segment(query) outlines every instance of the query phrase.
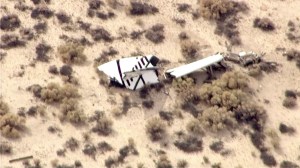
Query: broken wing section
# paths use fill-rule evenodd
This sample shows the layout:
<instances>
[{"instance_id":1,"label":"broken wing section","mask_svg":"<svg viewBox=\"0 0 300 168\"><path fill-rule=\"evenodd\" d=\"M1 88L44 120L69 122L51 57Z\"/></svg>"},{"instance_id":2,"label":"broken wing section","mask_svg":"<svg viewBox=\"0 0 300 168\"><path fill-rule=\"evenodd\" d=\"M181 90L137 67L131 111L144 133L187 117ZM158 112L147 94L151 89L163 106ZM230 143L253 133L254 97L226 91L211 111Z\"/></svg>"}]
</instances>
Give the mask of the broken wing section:
<instances>
[{"instance_id":1,"label":"broken wing section","mask_svg":"<svg viewBox=\"0 0 300 168\"><path fill-rule=\"evenodd\" d=\"M221 62L224 58L220 53L213 55L191 63L184 65L171 69L168 70L164 73L168 76L174 77L177 78L187 75L200 69L205 68L217 63Z\"/></svg>"},{"instance_id":2,"label":"broken wing section","mask_svg":"<svg viewBox=\"0 0 300 168\"><path fill-rule=\"evenodd\" d=\"M123 80L126 87L127 88L132 90L136 90L141 88L145 86L145 85L154 84L159 82L157 69L155 69L155 67L159 60L156 56L152 55L147 55L149 56L145 56L131 57L135 59L135 61L130 61L131 63L133 62L134 64L130 64L130 66L125 66L125 65L129 65L129 60L127 59L121 59L120 62L122 68L124 64L124 68L122 69L123 74Z\"/></svg>"},{"instance_id":3,"label":"broken wing section","mask_svg":"<svg viewBox=\"0 0 300 168\"><path fill-rule=\"evenodd\" d=\"M118 82L120 85L124 86L129 89L134 90L139 89L148 84L154 84L159 82L158 77L158 73L156 67L155 67L159 60L156 56L152 55L148 55L146 56L141 56L124 58L117 60L111 61L101 65L98 68L98 70L104 72L110 79L110 80Z\"/></svg>"}]
</instances>

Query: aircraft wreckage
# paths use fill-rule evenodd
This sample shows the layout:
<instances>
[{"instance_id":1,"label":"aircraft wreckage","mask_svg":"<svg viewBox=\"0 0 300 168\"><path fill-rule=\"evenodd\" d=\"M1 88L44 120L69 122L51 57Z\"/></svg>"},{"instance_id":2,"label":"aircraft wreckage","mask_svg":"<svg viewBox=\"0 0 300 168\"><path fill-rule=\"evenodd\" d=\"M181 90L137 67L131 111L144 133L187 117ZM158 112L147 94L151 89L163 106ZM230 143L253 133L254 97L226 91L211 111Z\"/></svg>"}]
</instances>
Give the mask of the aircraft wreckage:
<instances>
[{"instance_id":1,"label":"aircraft wreckage","mask_svg":"<svg viewBox=\"0 0 300 168\"><path fill-rule=\"evenodd\" d=\"M111 84L116 85L127 88L131 90L137 90L147 85L156 84L160 82L158 76L159 76L158 69L159 58L154 55L148 55L144 56L140 56L123 58L111 61L103 64L98 67L98 70L101 71L107 75ZM253 52L241 52L237 54L232 53L228 54L217 53L215 54L185 65L166 70L164 73L164 78L179 78L199 70L204 70L211 74L212 74L213 67L217 67L215 66L226 68L225 61L230 61L246 66L257 63L261 62L261 56Z\"/></svg>"}]
</instances>

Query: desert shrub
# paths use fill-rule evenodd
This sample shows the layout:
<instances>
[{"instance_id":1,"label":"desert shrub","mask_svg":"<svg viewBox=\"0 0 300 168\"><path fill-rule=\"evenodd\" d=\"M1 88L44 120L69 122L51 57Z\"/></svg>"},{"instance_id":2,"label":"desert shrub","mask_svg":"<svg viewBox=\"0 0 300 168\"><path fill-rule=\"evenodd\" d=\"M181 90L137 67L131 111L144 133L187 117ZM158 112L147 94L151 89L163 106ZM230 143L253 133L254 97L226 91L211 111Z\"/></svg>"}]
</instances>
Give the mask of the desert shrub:
<instances>
[{"instance_id":1,"label":"desert shrub","mask_svg":"<svg viewBox=\"0 0 300 168\"><path fill-rule=\"evenodd\" d=\"M136 155L138 155L139 154L135 146L134 142L132 138L131 138L127 141L129 141L129 144L123 147L119 150L119 155L118 160L119 162L123 162L126 157L131 154Z\"/></svg>"},{"instance_id":2,"label":"desert shrub","mask_svg":"<svg viewBox=\"0 0 300 168\"><path fill-rule=\"evenodd\" d=\"M179 160L177 163L177 168L188 168L188 162L185 160Z\"/></svg>"},{"instance_id":3,"label":"desert shrub","mask_svg":"<svg viewBox=\"0 0 300 168\"><path fill-rule=\"evenodd\" d=\"M181 4L177 4L177 8L178 12L187 12L191 9L191 5L190 5L186 3L179 3Z\"/></svg>"},{"instance_id":4,"label":"desert shrub","mask_svg":"<svg viewBox=\"0 0 300 168\"><path fill-rule=\"evenodd\" d=\"M89 0L88 4L90 9L99 9L102 4L103 6L103 2L99 0Z\"/></svg>"},{"instance_id":5,"label":"desert shrub","mask_svg":"<svg viewBox=\"0 0 300 168\"><path fill-rule=\"evenodd\" d=\"M174 120L173 113L172 112L164 111L159 111L159 115L161 119L166 121L170 122Z\"/></svg>"},{"instance_id":6,"label":"desert shrub","mask_svg":"<svg viewBox=\"0 0 300 168\"><path fill-rule=\"evenodd\" d=\"M146 30L145 37L152 42L156 44L163 42L164 38L165 40L164 31L164 25L162 24L156 24L154 25L150 28L151 29Z\"/></svg>"},{"instance_id":7,"label":"desert shrub","mask_svg":"<svg viewBox=\"0 0 300 168\"><path fill-rule=\"evenodd\" d=\"M287 124L280 123L279 127L279 131L284 134L289 133L287 134L292 134L296 132L295 128L294 128L291 126L285 125Z\"/></svg>"},{"instance_id":8,"label":"desert shrub","mask_svg":"<svg viewBox=\"0 0 300 168\"><path fill-rule=\"evenodd\" d=\"M104 115L102 116L96 121L96 125L92 128L92 131L99 134L100 135L102 135L107 136L113 132L113 127L112 129L113 122L112 120L108 118Z\"/></svg>"},{"instance_id":9,"label":"desert shrub","mask_svg":"<svg viewBox=\"0 0 300 168\"><path fill-rule=\"evenodd\" d=\"M73 98L68 98L70 99L63 99L60 108L62 115L62 117L63 121L65 119L69 121L74 124L84 124L87 118L83 111L79 109L78 102L77 100Z\"/></svg>"},{"instance_id":10,"label":"desert shrub","mask_svg":"<svg viewBox=\"0 0 300 168\"><path fill-rule=\"evenodd\" d=\"M233 1L227 0L204 0L200 2L200 12L201 16L207 19L218 20L224 19L230 15L236 14L236 13L240 11L244 11L248 9L247 5L245 3L241 3Z\"/></svg>"},{"instance_id":11,"label":"desert shrub","mask_svg":"<svg viewBox=\"0 0 300 168\"><path fill-rule=\"evenodd\" d=\"M49 61L49 54L48 56L49 51L53 48L51 46L45 43L39 43L36 47L36 58L38 61L47 62Z\"/></svg>"},{"instance_id":12,"label":"desert shrub","mask_svg":"<svg viewBox=\"0 0 300 168\"><path fill-rule=\"evenodd\" d=\"M196 119L192 119L187 123L186 128L186 129L188 132L189 133L193 135L202 135L204 134L204 130L203 132L200 121Z\"/></svg>"},{"instance_id":13,"label":"desert shrub","mask_svg":"<svg viewBox=\"0 0 300 168\"><path fill-rule=\"evenodd\" d=\"M266 151L266 148L264 144L265 136L263 133L256 131L255 132L250 134L250 138L252 143L258 150L262 152Z\"/></svg>"},{"instance_id":14,"label":"desert shrub","mask_svg":"<svg viewBox=\"0 0 300 168\"><path fill-rule=\"evenodd\" d=\"M41 92L43 88L39 85L38 84L34 84L26 88L26 90L31 92L35 95L33 96L40 98L41 96Z\"/></svg>"},{"instance_id":15,"label":"desert shrub","mask_svg":"<svg viewBox=\"0 0 300 168\"><path fill-rule=\"evenodd\" d=\"M91 29L89 32L91 35L94 41L98 41L103 40L105 42L111 42L113 41L113 37L111 35L108 31L101 27L97 27L99 28Z\"/></svg>"},{"instance_id":16,"label":"desert shrub","mask_svg":"<svg viewBox=\"0 0 300 168\"><path fill-rule=\"evenodd\" d=\"M228 72L222 75L223 76L219 79L214 81L210 84L205 84L201 87L199 91L199 95L201 100L206 102L211 105L216 105L226 107L229 109L235 108L243 102L248 101L248 97L249 97L243 90L248 87L248 78L243 74L238 72L232 71L234 72Z\"/></svg>"},{"instance_id":17,"label":"desert shrub","mask_svg":"<svg viewBox=\"0 0 300 168\"><path fill-rule=\"evenodd\" d=\"M8 113L9 113L9 109L8 104L4 102L4 101L0 99L0 117Z\"/></svg>"},{"instance_id":18,"label":"desert shrub","mask_svg":"<svg viewBox=\"0 0 300 168\"><path fill-rule=\"evenodd\" d=\"M211 168L221 168L221 163L215 163L211 165Z\"/></svg>"},{"instance_id":19,"label":"desert shrub","mask_svg":"<svg viewBox=\"0 0 300 168\"><path fill-rule=\"evenodd\" d=\"M215 107L211 107L204 110L201 115L198 116L198 118L202 126L207 129L211 131L216 132L224 130L229 130L236 127L237 122L236 121L234 117L234 113L232 111L228 111L225 107L221 107L213 106Z\"/></svg>"},{"instance_id":20,"label":"desert shrub","mask_svg":"<svg viewBox=\"0 0 300 168\"><path fill-rule=\"evenodd\" d=\"M285 161L285 160L280 163L280 168L299 168L300 166L299 166L295 163L289 161Z\"/></svg>"},{"instance_id":21,"label":"desert shrub","mask_svg":"<svg viewBox=\"0 0 300 168\"><path fill-rule=\"evenodd\" d=\"M106 152L114 150L113 149L113 147L111 145L104 141L100 142L99 142L97 146L97 149L103 154Z\"/></svg>"},{"instance_id":22,"label":"desert shrub","mask_svg":"<svg viewBox=\"0 0 300 168\"><path fill-rule=\"evenodd\" d=\"M147 121L146 130L146 132L149 138L153 141L157 141L163 139L166 134L166 124L160 119L156 117L154 117Z\"/></svg>"},{"instance_id":23,"label":"desert shrub","mask_svg":"<svg viewBox=\"0 0 300 168\"><path fill-rule=\"evenodd\" d=\"M220 36L222 36L224 35L229 41L231 45L240 45L241 43L240 33L239 33L237 25L236 25L238 21L237 19L233 17L228 17L230 18L223 20L225 21L217 21L217 25L215 29L214 33Z\"/></svg>"},{"instance_id":24,"label":"desert shrub","mask_svg":"<svg viewBox=\"0 0 300 168\"><path fill-rule=\"evenodd\" d=\"M266 113L266 112L262 107L257 105L258 104L247 102L243 102L238 108L234 109L234 113L236 120L240 123L244 123L249 125L252 126L253 129L257 131L262 131L267 118Z\"/></svg>"},{"instance_id":25,"label":"desert shrub","mask_svg":"<svg viewBox=\"0 0 300 168\"><path fill-rule=\"evenodd\" d=\"M154 104L154 101L152 100L145 100L142 102L142 106L148 109L149 109L153 108Z\"/></svg>"},{"instance_id":26,"label":"desert shrub","mask_svg":"<svg viewBox=\"0 0 300 168\"><path fill-rule=\"evenodd\" d=\"M198 92L195 91L195 80L193 78L187 77L181 77L183 78L178 78L173 80L172 83L172 85L175 90L175 91L182 99L183 100L187 102L191 102L197 104L198 98Z\"/></svg>"},{"instance_id":27,"label":"desert shrub","mask_svg":"<svg viewBox=\"0 0 300 168\"><path fill-rule=\"evenodd\" d=\"M28 115L32 116L36 116L38 114L42 115L41 116L45 115L45 107L43 106L31 106L26 113Z\"/></svg>"},{"instance_id":28,"label":"desert shrub","mask_svg":"<svg viewBox=\"0 0 300 168\"><path fill-rule=\"evenodd\" d=\"M147 3L137 2L132 2L130 3L130 7L129 11L131 15L145 15L154 14L159 12L159 9L156 7Z\"/></svg>"},{"instance_id":29,"label":"desert shrub","mask_svg":"<svg viewBox=\"0 0 300 168\"><path fill-rule=\"evenodd\" d=\"M187 60L189 61L193 61L193 60L201 58L201 52L200 48L199 43L195 41L185 40L180 43L182 56Z\"/></svg>"},{"instance_id":30,"label":"desert shrub","mask_svg":"<svg viewBox=\"0 0 300 168\"><path fill-rule=\"evenodd\" d=\"M119 162L118 164L118 159L116 158L114 158L110 156L104 161L105 163L106 168L113 168L117 166L118 166Z\"/></svg>"},{"instance_id":31,"label":"desert shrub","mask_svg":"<svg viewBox=\"0 0 300 168\"><path fill-rule=\"evenodd\" d=\"M110 11L106 13L99 11L96 13L96 15L99 19L106 20L112 18L116 16L115 13L114 13Z\"/></svg>"},{"instance_id":32,"label":"desert shrub","mask_svg":"<svg viewBox=\"0 0 300 168\"><path fill-rule=\"evenodd\" d=\"M2 155L3 154L7 155L12 154L12 147L9 143L5 142L0 142L0 154Z\"/></svg>"},{"instance_id":33,"label":"desert shrub","mask_svg":"<svg viewBox=\"0 0 300 168\"><path fill-rule=\"evenodd\" d=\"M124 96L122 99L123 106L122 107L122 112L123 114L127 114L128 111L132 106L129 96Z\"/></svg>"},{"instance_id":34,"label":"desert shrub","mask_svg":"<svg viewBox=\"0 0 300 168\"><path fill-rule=\"evenodd\" d=\"M62 12L59 12L55 14L57 19L58 19L60 23L70 23L71 19L71 17L66 14L67 13L60 11Z\"/></svg>"},{"instance_id":35,"label":"desert shrub","mask_svg":"<svg viewBox=\"0 0 300 168\"><path fill-rule=\"evenodd\" d=\"M180 32L178 36L180 40L185 40L189 39L189 37L186 32L181 32L181 34Z\"/></svg>"},{"instance_id":36,"label":"desert shrub","mask_svg":"<svg viewBox=\"0 0 300 168\"><path fill-rule=\"evenodd\" d=\"M277 68L279 64L275 62L260 62L259 66L262 71L269 73L274 72L278 72L278 69Z\"/></svg>"},{"instance_id":37,"label":"desert shrub","mask_svg":"<svg viewBox=\"0 0 300 168\"><path fill-rule=\"evenodd\" d=\"M47 86L47 87L41 89L40 92L40 96L43 101L47 103L60 102L62 101L63 97L61 92L61 88L58 84L54 83L49 83ZM39 87L38 89L40 89Z\"/></svg>"},{"instance_id":38,"label":"desert shrub","mask_svg":"<svg viewBox=\"0 0 300 168\"><path fill-rule=\"evenodd\" d=\"M66 149L60 149L56 151L57 156L65 156Z\"/></svg>"},{"instance_id":39,"label":"desert shrub","mask_svg":"<svg viewBox=\"0 0 300 168\"><path fill-rule=\"evenodd\" d=\"M218 141L214 142L211 144L209 146L210 149L217 153L221 152L224 148L224 146L223 141Z\"/></svg>"},{"instance_id":40,"label":"desert shrub","mask_svg":"<svg viewBox=\"0 0 300 168\"><path fill-rule=\"evenodd\" d=\"M112 47L110 47L106 50L102 51L101 56L101 57L114 56L120 53L115 49Z\"/></svg>"},{"instance_id":41,"label":"desert shrub","mask_svg":"<svg viewBox=\"0 0 300 168\"><path fill-rule=\"evenodd\" d=\"M79 148L79 141L76 139L72 137L70 139L65 142L65 148L70 149L72 151L74 151Z\"/></svg>"},{"instance_id":42,"label":"desert shrub","mask_svg":"<svg viewBox=\"0 0 300 168\"><path fill-rule=\"evenodd\" d=\"M296 60L300 59L300 51L295 49L291 49L287 51L282 55L287 57L287 60L291 61L292 60Z\"/></svg>"},{"instance_id":43,"label":"desert shrub","mask_svg":"<svg viewBox=\"0 0 300 168\"><path fill-rule=\"evenodd\" d=\"M283 101L283 106L287 108L294 108L297 104L296 99L292 97L286 97Z\"/></svg>"},{"instance_id":44,"label":"desert shrub","mask_svg":"<svg viewBox=\"0 0 300 168\"><path fill-rule=\"evenodd\" d=\"M276 166L277 164L276 160L275 160L274 156L267 152L262 152L260 156L260 157L265 165L272 167L270 166Z\"/></svg>"},{"instance_id":45,"label":"desert shrub","mask_svg":"<svg viewBox=\"0 0 300 168\"><path fill-rule=\"evenodd\" d=\"M48 71L49 73L54 74L58 74L58 70L56 65L51 65L50 67L49 65Z\"/></svg>"},{"instance_id":46,"label":"desert shrub","mask_svg":"<svg viewBox=\"0 0 300 168\"><path fill-rule=\"evenodd\" d=\"M197 118L198 116L202 111L203 110L199 110L195 105L195 103L191 102L190 102L186 100L187 101L184 101L181 105L181 109L185 111L186 112L190 113L193 117Z\"/></svg>"},{"instance_id":47,"label":"desert shrub","mask_svg":"<svg viewBox=\"0 0 300 168\"><path fill-rule=\"evenodd\" d=\"M57 49L58 53L58 55L62 60L64 63L71 64L81 64L85 63L85 62L87 58L85 54L84 53L84 47L77 44L67 43L67 44L59 46Z\"/></svg>"},{"instance_id":48,"label":"desert shrub","mask_svg":"<svg viewBox=\"0 0 300 168\"><path fill-rule=\"evenodd\" d=\"M202 151L203 148L202 143L203 143L201 137L188 134L185 134L178 136L176 140L174 141L174 145L179 149L185 152L193 152Z\"/></svg>"},{"instance_id":49,"label":"desert shrub","mask_svg":"<svg viewBox=\"0 0 300 168\"><path fill-rule=\"evenodd\" d=\"M215 33L219 35L225 35L225 37L229 40L232 45L237 45L241 44L241 40L239 36L239 32L237 28L236 24L238 20L235 14L241 11L246 11L248 8L246 4L245 3L228 0L204 0L200 2L200 12L201 16L207 19L216 20L217 24L216 28Z\"/></svg>"},{"instance_id":50,"label":"desert shrub","mask_svg":"<svg viewBox=\"0 0 300 168\"><path fill-rule=\"evenodd\" d=\"M174 18L173 20L174 22L182 27L184 27L186 23L186 20L177 18Z\"/></svg>"},{"instance_id":51,"label":"desert shrub","mask_svg":"<svg viewBox=\"0 0 300 168\"><path fill-rule=\"evenodd\" d=\"M143 99L147 98L150 93L148 92L150 92L150 88L148 87L144 87L140 89L139 92L139 97Z\"/></svg>"},{"instance_id":52,"label":"desert shrub","mask_svg":"<svg viewBox=\"0 0 300 168\"><path fill-rule=\"evenodd\" d=\"M253 21L253 26L256 28L258 28L264 31L273 31L275 28L275 26L273 22L268 18L264 18L266 17L262 18L255 18L254 23Z\"/></svg>"},{"instance_id":53,"label":"desert shrub","mask_svg":"<svg viewBox=\"0 0 300 168\"><path fill-rule=\"evenodd\" d=\"M41 22L39 22L33 26L33 27L38 34L45 33L47 32L48 26L47 22L43 21Z\"/></svg>"},{"instance_id":54,"label":"desert shrub","mask_svg":"<svg viewBox=\"0 0 300 168\"><path fill-rule=\"evenodd\" d=\"M66 42L64 43L70 43L77 44L83 46L90 46L92 45L92 41L91 43L90 40L83 36L82 36L78 38L70 37L66 35L62 34L64 35L61 35L58 37L64 41Z\"/></svg>"},{"instance_id":55,"label":"desert shrub","mask_svg":"<svg viewBox=\"0 0 300 168\"><path fill-rule=\"evenodd\" d=\"M26 40L32 40L34 37L34 33L32 29L28 28L21 28L19 32L20 33L21 39Z\"/></svg>"},{"instance_id":56,"label":"desert shrub","mask_svg":"<svg viewBox=\"0 0 300 168\"><path fill-rule=\"evenodd\" d=\"M26 42L20 39L19 36L18 36L14 34L3 34L1 37L0 48L7 49L19 47L27 45L26 44Z\"/></svg>"},{"instance_id":57,"label":"desert shrub","mask_svg":"<svg viewBox=\"0 0 300 168\"><path fill-rule=\"evenodd\" d=\"M96 147L92 144L85 144L84 149L82 151L83 153L95 159L95 156L97 151Z\"/></svg>"},{"instance_id":58,"label":"desert shrub","mask_svg":"<svg viewBox=\"0 0 300 168\"><path fill-rule=\"evenodd\" d=\"M253 77L258 77L262 75L262 71L259 65L255 64L255 65L249 67L248 74Z\"/></svg>"},{"instance_id":59,"label":"desert shrub","mask_svg":"<svg viewBox=\"0 0 300 168\"><path fill-rule=\"evenodd\" d=\"M171 163L166 155L162 155L162 157L161 155L159 159L156 163L156 168L173 168L172 164Z\"/></svg>"},{"instance_id":60,"label":"desert shrub","mask_svg":"<svg viewBox=\"0 0 300 168\"><path fill-rule=\"evenodd\" d=\"M61 75L71 77L73 72L73 70L71 66L69 65L63 65L60 69L59 71Z\"/></svg>"},{"instance_id":61,"label":"desert shrub","mask_svg":"<svg viewBox=\"0 0 300 168\"><path fill-rule=\"evenodd\" d=\"M14 8L20 11L25 12L27 10L32 10L32 7L31 7L25 4L27 3L20 1L19 1L15 3Z\"/></svg>"},{"instance_id":62,"label":"desert shrub","mask_svg":"<svg viewBox=\"0 0 300 168\"><path fill-rule=\"evenodd\" d=\"M24 131L25 127L25 118L21 117L11 113L6 113L5 115L1 116L0 117L0 131L3 137L14 139L20 138L21 137L21 133Z\"/></svg>"},{"instance_id":63,"label":"desert shrub","mask_svg":"<svg viewBox=\"0 0 300 168\"><path fill-rule=\"evenodd\" d=\"M285 97L290 97L297 98L297 92L293 90L286 90L285 93Z\"/></svg>"},{"instance_id":64,"label":"desert shrub","mask_svg":"<svg viewBox=\"0 0 300 168\"><path fill-rule=\"evenodd\" d=\"M136 39L140 39L141 35L145 32L143 31L132 31L130 34L130 38L134 40Z\"/></svg>"},{"instance_id":65,"label":"desert shrub","mask_svg":"<svg viewBox=\"0 0 300 168\"><path fill-rule=\"evenodd\" d=\"M51 133L61 132L60 131L62 130L56 126L49 126L47 130Z\"/></svg>"},{"instance_id":66,"label":"desert shrub","mask_svg":"<svg viewBox=\"0 0 300 168\"><path fill-rule=\"evenodd\" d=\"M49 18L53 16L54 14L54 12L47 7L45 6L41 7L37 7L32 10L31 14L31 18L36 19L41 19L43 17L48 19Z\"/></svg>"},{"instance_id":67,"label":"desert shrub","mask_svg":"<svg viewBox=\"0 0 300 168\"><path fill-rule=\"evenodd\" d=\"M20 27L21 23L21 22L17 15L14 14L10 15L2 16L0 20L0 29L2 30L9 31L7 30L11 31L15 30L15 29Z\"/></svg>"}]
</instances>

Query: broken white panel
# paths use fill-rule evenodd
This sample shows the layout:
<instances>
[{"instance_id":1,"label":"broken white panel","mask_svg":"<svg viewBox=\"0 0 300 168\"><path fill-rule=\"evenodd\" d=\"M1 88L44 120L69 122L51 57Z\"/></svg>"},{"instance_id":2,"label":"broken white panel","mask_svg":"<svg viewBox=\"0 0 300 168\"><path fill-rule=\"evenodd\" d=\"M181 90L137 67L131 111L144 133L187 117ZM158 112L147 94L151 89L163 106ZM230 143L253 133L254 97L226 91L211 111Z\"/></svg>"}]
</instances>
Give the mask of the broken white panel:
<instances>
[{"instance_id":1,"label":"broken white panel","mask_svg":"<svg viewBox=\"0 0 300 168\"><path fill-rule=\"evenodd\" d=\"M141 56L124 58L117 60L111 61L107 63L103 64L98 67L99 71L102 71L111 78L116 80L117 81L122 85L129 89L134 90L141 88L147 84L154 84L159 82L158 80L158 76L157 71L150 61L152 57L156 57L152 55L148 55L146 56ZM126 76L126 74L131 75L131 77ZM141 73L137 71L142 70ZM148 68L149 70L146 69ZM129 73L132 72L131 74Z\"/></svg>"},{"instance_id":2,"label":"broken white panel","mask_svg":"<svg viewBox=\"0 0 300 168\"><path fill-rule=\"evenodd\" d=\"M176 78L178 78L187 75L200 69L205 68L214 64L221 62L224 58L220 53L213 55L194 62L171 69L167 70L165 73L170 75Z\"/></svg>"}]
</instances>

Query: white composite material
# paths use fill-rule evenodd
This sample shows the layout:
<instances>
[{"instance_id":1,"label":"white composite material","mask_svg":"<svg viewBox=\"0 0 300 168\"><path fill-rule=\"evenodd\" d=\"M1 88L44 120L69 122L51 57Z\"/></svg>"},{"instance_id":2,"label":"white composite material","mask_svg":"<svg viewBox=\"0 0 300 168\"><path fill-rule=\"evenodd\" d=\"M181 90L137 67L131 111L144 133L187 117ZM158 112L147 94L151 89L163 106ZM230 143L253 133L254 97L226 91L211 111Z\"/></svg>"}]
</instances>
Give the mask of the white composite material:
<instances>
[{"instance_id":1,"label":"white composite material","mask_svg":"<svg viewBox=\"0 0 300 168\"><path fill-rule=\"evenodd\" d=\"M151 58L156 56L150 55L146 55L148 56L142 56L123 58L118 60L114 60L101 65L98 68L98 70L104 72L107 76L108 74L109 78L114 79L119 83L129 89L134 90L139 89L143 87L148 84L154 84L159 82L158 77L157 70L154 65L150 62Z\"/></svg>"},{"instance_id":2,"label":"white composite material","mask_svg":"<svg viewBox=\"0 0 300 168\"><path fill-rule=\"evenodd\" d=\"M220 53L213 55L194 62L171 69L167 70L168 71L164 72L176 78L178 78L186 75L196 71L200 69L205 68L214 64L221 62L224 58Z\"/></svg>"}]
</instances>

